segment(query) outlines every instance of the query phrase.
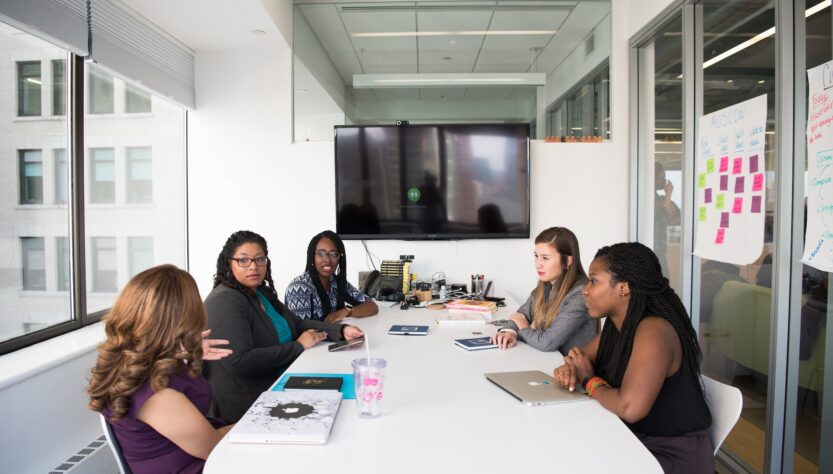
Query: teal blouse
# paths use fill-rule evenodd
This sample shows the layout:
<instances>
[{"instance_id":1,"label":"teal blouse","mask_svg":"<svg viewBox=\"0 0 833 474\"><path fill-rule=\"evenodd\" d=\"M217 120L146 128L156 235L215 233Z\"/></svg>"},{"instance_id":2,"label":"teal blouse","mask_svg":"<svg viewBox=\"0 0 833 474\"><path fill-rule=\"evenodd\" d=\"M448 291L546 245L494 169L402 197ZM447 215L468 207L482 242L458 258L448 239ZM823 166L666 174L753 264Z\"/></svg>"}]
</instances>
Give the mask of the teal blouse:
<instances>
[{"instance_id":1,"label":"teal blouse","mask_svg":"<svg viewBox=\"0 0 833 474\"><path fill-rule=\"evenodd\" d=\"M291 331L288 324L283 316L276 310L265 296L259 291L257 291L258 297L275 328L278 335L278 340L279 344L285 344L290 342L293 340Z\"/></svg>"}]
</instances>

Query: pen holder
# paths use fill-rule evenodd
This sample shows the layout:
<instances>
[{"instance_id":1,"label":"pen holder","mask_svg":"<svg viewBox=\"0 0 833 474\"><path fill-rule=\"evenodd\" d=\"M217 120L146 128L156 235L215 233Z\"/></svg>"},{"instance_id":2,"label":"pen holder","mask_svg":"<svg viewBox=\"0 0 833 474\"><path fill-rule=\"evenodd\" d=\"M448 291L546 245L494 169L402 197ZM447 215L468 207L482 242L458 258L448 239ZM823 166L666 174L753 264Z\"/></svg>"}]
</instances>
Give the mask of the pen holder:
<instances>
[{"instance_id":1,"label":"pen holder","mask_svg":"<svg viewBox=\"0 0 833 474\"><path fill-rule=\"evenodd\" d=\"M432 294L431 290L415 290L414 293L418 300L422 302L432 301Z\"/></svg>"}]
</instances>

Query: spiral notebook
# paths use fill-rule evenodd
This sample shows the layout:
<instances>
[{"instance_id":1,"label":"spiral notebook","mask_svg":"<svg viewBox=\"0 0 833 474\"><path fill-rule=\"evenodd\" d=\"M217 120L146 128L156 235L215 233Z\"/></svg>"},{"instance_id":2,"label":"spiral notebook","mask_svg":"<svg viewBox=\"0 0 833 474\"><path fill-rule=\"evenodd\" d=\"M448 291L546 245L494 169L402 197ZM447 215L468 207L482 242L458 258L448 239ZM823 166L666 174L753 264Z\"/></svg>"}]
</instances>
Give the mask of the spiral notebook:
<instances>
[{"instance_id":1,"label":"spiral notebook","mask_svg":"<svg viewBox=\"0 0 833 474\"><path fill-rule=\"evenodd\" d=\"M458 346L469 351L477 351L498 348L498 345L492 343L489 335L484 337L457 339L453 342Z\"/></svg>"}]
</instances>

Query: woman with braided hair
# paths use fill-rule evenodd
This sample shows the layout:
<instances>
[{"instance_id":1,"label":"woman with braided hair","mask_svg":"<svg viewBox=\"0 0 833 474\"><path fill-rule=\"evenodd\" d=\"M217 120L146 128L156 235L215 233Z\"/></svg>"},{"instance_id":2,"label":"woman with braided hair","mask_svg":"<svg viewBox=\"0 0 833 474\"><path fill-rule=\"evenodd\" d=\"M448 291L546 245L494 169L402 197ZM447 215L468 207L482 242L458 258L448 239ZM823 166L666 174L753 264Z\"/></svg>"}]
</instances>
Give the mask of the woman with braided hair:
<instances>
[{"instance_id":1,"label":"woman with braided hair","mask_svg":"<svg viewBox=\"0 0 833 474\"><path fill-rule=\"evenodd\" d=\"M285 294L286 306L305 319L311 319L332 323L340 321L349 316L360 318L377 314L378 310L376 303L348 282L346 276L347 259L343 242L337 234L328 229L314 236L308 245L305 272L293 280L287 288Z\"/></svg>"},{"instance_id":2,"label":"woman with braided hair","mask_svg":"<svg viewBox=\"0 0 833 474\"><path fill-rule=\"evenodd\" d=\"M650 249L639 243L619 243L599 250L589 268L588 281L583 290L589 314L595 318L607 317L602 333L582 348L573 348L564 359L564 364L553 371L555 380L572 390L579 383L606 408L621 418L658 460L665 472L696 473L714 473L713 447L708 432L711 422L711 414L705 398L699 369L701 356L696 334L681 301L663 276L658 258Z\"/></svg>"},{"instance_id":3,"label":"woman with braided hair","mask_svg":"<svg viewBox=\"0 0 833 474\"><path fill-rule=\"evenodd\" d=\"M364 334L355 326L328 323L300 318L278 299L272 279L267 244L263 237L251 231L237 231L229 237L218 257L213 289L205 301L209 322L216 336L229 340L233 355L215 363L207 364L203 372L212 385L214 396L212 415L237 422L262 392L268 389L300 354L326 338L333 341L358 338Z\"/></svg>"}]
</instances>

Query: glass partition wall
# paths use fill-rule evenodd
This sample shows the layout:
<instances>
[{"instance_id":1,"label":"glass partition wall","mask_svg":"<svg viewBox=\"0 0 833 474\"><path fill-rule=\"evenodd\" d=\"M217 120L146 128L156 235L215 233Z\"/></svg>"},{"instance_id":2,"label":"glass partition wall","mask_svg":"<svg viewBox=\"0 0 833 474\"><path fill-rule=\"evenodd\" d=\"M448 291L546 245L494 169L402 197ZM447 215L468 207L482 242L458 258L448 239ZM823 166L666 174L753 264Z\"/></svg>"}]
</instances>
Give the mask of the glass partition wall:
<instances>
[{"instance_id":1,"label":"glass partition wall","mask_svg":"<svg viewBox=\"0 0 833 474\"><path fill-rule=\"evenodd\" d=\"M699 334L703 354L702 371L707 376L742 390L743 413L721 448L718 471L827 473L833 471L833 417L831 359L826 347L832 338L828 314L829 274L802 264L807 188L804 126L806 122L807 98L805 70L832 60L830 1L705 0L697 2L676 2L632 40L636 86L632 86L638 126L633 132L637 207L632 235L656 250L672 286L683 296ZM744 266L692 256L697 218L694 213L696 180L693 162L697 152L697 126L701 116L767 93L764 162L765 172L764 249L755 261ZM679 222L663 221L669 200L681 210ZM782 80L795 64L796 73Z\"/></svg>"}]
</instances>

